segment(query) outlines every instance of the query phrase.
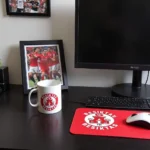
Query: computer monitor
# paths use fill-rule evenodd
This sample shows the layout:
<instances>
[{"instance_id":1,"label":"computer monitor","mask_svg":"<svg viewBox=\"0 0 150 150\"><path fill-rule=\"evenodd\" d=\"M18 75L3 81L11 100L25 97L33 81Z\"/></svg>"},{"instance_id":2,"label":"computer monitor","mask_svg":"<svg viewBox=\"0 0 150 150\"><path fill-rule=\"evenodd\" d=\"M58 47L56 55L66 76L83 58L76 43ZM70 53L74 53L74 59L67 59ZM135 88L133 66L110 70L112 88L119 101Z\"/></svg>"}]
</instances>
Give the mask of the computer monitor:
<instances>
[{"instance_id":1,"label":"computer monitor","mask_svg":"<svg viewBox=\"0 0 150 150\"><path fill-rule=\"evenodd\" d=\"M75 68L106 69L133 70L133 82L130 84L123 84L115 85L112 89L113 94L120 96L135 97L146 98L150 98L150 88L147 84L146 86L141 84L142 74L142 70L150 70L150 0L76 0L75 26Z\"/></svg>"}]
</instances>

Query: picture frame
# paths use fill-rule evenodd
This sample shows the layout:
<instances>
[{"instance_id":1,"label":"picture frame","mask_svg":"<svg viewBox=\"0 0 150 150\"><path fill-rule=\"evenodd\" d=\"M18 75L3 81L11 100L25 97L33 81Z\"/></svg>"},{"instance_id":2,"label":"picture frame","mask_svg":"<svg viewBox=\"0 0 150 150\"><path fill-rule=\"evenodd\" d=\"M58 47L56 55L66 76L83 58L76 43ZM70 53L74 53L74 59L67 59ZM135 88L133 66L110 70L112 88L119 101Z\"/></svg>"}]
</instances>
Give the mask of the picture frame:
<instances>
[{"instance_id":1,"label":"picture frame","mask_svg":"<svg viewBox=\"0 0 150 150\"><path fill-rule=\"evenodd\" d=\"M67 76L66 70L64 53L63 42L62 40L44 40L40 41L20 41L20 52L21 60L22 78L23 90L24 94L28 94L30 90L36 87L37 82L42 80L49 79L53 79L60 80L62 83L62 90L67 89L68 89Z\"/></svg>"},{"instance_id":2,"label":"picture frame","mask_svg":"<svg viewBox=\"0 0 150 150\"><path fill-rule=\"evenodd\" d=\"M49 17L51 16L50 1L51 0L5 0L6 2L6 7L7 15L14 16L34 16Z\"/></svg>"}]
</instances>

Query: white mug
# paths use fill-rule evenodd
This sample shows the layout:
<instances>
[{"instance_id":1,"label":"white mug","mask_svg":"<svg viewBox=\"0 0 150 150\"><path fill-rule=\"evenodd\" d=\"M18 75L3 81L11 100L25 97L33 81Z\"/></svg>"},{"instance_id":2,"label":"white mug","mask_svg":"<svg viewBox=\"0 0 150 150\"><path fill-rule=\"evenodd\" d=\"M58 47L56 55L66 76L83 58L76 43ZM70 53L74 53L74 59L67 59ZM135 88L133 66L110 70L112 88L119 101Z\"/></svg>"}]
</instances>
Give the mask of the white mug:
<instances>
[{"instance_id":1,"label":"white mug","mask_svg":"<svg viewBox=\"0 0 150 150\"><path fill-rule=\"evenodd\" d=\"M37 88L33 89L29 92L28 98L29 102L32 107L38 107L38 111L42 113L49 114L51 114L59 112L62 108L61 90L61 82L58 80L42 80L37 83ZM36 91L37 91L38 95L38 100L36 104L33 104L31 101L31 94Z\"/></svg>"}]
</instances>

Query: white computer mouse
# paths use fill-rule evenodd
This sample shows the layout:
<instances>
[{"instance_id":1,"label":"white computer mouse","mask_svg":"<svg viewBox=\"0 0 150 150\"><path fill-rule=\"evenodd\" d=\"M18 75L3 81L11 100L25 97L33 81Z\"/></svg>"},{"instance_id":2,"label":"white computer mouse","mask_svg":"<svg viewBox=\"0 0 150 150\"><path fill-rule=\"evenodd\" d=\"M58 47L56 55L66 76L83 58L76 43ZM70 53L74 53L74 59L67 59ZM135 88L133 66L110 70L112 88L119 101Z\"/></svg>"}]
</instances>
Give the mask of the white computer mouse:
<instances>
[{"instance_id":1,"label":"white computer mouse","mask_svg":"<svg viewBox=\"0 0 150 150\"><path fill-rule=\"evenodd\" d=\"M150 113L143 112L141 113L133 114L129 116L126 120L126 123L132 125L138 126L148 129L150 129Z\"/></svg>"}]
</instances>

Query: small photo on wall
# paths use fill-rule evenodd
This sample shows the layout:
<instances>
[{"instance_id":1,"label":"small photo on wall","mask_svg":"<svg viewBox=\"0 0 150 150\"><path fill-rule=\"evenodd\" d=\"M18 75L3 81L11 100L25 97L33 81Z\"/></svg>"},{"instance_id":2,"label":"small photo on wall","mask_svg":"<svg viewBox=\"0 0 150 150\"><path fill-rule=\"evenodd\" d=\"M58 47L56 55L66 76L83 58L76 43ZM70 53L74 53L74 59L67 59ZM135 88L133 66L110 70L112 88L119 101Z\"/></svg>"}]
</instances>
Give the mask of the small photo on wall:
<instances>
[{"instance_id":1,"label":"small photo on wall","mask_svg":"<svg viewBox=\"0 0 150 150\"><path fill-rule=\"evenodd\" d=\"M10 15L22 15L26 16L24 15L31 16L50 16L50 0L6 0L7 14Z\"/></svg>"},{"instance_id":2,"label":"small photo on wall","mask_svg":"<svg viewBox=\"0 0 150 150\"><path fill-rule=\"evenodd\" d=\"M21 59L22 65L22 73L23 79L24 93L28 93L28 91L37 86L37 82L48 79L60 80L62 84L62 87L65 88L67 87L66 76L66 71L64 57L62 42L61 40L57 40L55 41L51 40L53 41L21 41L20 44Z\"/></svg>"}]
</instances>

